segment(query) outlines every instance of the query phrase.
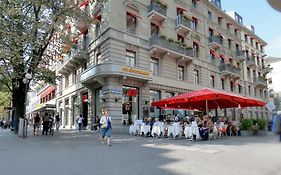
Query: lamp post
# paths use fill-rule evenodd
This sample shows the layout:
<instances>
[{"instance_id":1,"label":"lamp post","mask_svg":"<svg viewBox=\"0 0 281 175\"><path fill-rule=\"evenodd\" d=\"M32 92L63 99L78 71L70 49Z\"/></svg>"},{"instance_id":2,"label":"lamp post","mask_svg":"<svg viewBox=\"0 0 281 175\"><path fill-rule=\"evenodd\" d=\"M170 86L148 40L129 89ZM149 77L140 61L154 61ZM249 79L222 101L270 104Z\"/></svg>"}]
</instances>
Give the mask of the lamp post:
<instances>
[{"instance_id":1,"label":"lamp post","mask_svg":"<svg viewBox=\"0 0 281 175\"><path fill-rule=\"evenodd\" d=\"M28 73L26 73L24 79L23 77L23 82L25 85L25 100L24 107L25 105L24 109L23 124L23 133L22 137L25 138L27 137L27 125L28 119L26 119L26 112L27 102L28 86L29 83L32 78L32 75Z\"/></svg>"}]
</instances>

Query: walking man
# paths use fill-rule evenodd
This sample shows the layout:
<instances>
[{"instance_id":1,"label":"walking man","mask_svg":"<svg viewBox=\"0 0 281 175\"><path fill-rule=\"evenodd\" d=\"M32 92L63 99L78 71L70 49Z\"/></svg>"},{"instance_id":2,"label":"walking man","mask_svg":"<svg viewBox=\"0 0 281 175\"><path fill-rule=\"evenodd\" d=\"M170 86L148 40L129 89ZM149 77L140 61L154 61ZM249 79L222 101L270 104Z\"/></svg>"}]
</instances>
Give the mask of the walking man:
<instances>
[{"instance_id":1,"label":"walking man","mask_svg":"<svg viewBox=\"0 0 281 175\"><path fill-rule=\"evenodd\" d=\"M79 115L76 120L77 124L78 122L79 132L81 132L83 121L84 119L82 115Z\"/></svg>"},{"instance_id":2,"label":"walking man","mask_svg":"<svg viewBox=\"0 0 281 175\"><path fill-rule=\"evenodd\" d=\"M37 135L38 137L38 132L40 125L40 119L39 114L36 114L35 118L34 116L33 128L34 126L33 131L34 135Z\"/></svg>"},{"instance_id":3,"label":"walking man","mask_svg":"<svg viewBox=\"0 0 281 175\"><path fill-rule=\"evenodd\" d=\"M44 115L42 121L43 119L43 128L42 135L45 135L43 134L48 135L48 131L49 119L48 113L44 113L46 114Z\"/></svg>"},{"instance_id":4,"label":"walking man","mask_svg":"<svg viewBox=\"0 0 281 175\"><path fill-rule=\"evenodd\" d=\"M59 114L56 114L55 119L56 130L59 130L60 124L60 118Z\"/></svg>"}]
</instances>

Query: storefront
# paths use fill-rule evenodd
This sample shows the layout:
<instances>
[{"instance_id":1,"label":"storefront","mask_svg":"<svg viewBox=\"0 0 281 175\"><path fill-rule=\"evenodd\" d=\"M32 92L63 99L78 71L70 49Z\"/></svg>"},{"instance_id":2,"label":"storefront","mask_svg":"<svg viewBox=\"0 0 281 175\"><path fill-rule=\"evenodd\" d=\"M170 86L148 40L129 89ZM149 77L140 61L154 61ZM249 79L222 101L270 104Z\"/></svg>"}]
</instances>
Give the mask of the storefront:
<instances>
[{"instance_id":1,"label":"storefront","mask_svg":"<svg viewBox=\"0 0 281 175\"><path fill-rule=\"evenodd\" d=\"M122 94L122 123L125 124L132 124L135 120L139 119L139 88L126 86L123 86L122 89L123 93Z\"/></svg>"}]
</instances>

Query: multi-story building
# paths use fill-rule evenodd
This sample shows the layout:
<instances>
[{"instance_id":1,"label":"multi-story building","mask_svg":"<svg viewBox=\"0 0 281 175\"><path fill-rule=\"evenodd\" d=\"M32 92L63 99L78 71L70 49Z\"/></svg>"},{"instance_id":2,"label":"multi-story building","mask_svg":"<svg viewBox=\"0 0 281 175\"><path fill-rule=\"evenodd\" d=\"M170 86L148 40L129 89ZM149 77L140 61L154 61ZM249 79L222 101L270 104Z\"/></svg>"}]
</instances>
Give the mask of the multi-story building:
<instances>
[{"instance_id":1,"label":"multi-story building","mask_svg":"<svg viewBox=\"0 0 281 175\"><path fill-rule=\"evenodd\" d=\"M218 89L235 93L243 96L267 100L267 83L264 75L267 73L263 67L264 47L268 44L258 36L254 32L243 25L243 18L235 12L225 13L221 8L221 0L145 0L141 1L133 0L116 0L114 1L99 1L95 3L88 4L86 8L93 14L96 21L84 34L80 35L74 48L67 53L64 58L57 66L57 73L62 76L58 89L57 109L62 117L62 124L66 127L73 127L76 115L81 114L85 117L84 126L92 126L96 116L100 116L103 108L107 108L116 128L129 124L137 119L142 119L147 116L158 117L162 114L172 114L176 111L158 109L150 106L151 102L185 92L207 87ZM243 113L244 117L261 118L266 118L268 114L264 108L252 108L250 109L236 109L218 110L218 115L238 117ZM180 111L179 115L185 115L186 111Z\"/></svg>"},{"instance_id":2,"label":"multi-story building","mask_svg":"<svg viewBox=\"0 0 281 175\"><path fill-rule=\"evenodd\" d=\"M274 111L275 114L278 110L281 110L281 105L280 107L281 99L281 88L280 84L281 80L281 72L280 68L281 64L281 58L275 57L266 57L266 61L271 65L266 67L271 70L269 74L267 75L268 81L269 95L269 99L270 97L271 101L275 102L275 106L276 108Z\"/></svg>"}]
</instances>

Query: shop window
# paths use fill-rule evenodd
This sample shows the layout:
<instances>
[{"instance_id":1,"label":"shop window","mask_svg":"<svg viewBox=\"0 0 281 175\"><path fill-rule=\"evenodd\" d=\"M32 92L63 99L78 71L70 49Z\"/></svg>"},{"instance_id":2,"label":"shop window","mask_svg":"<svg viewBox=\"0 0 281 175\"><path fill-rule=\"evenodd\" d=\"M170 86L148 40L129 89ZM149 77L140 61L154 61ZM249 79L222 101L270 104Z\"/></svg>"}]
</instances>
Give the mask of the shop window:
<instances>
[{"instance_id":1,"label":"shop window","mask_svg":"<svg viewBox=\"0 0 281 175\"><path fill-rule=\"evenodd\" d=\"M135 87L133 87L123 86L122 91L123 89L122 102L122 123L125 124L131 124L137 120L139 116L139 89Z\"/></svg>"},{"instance_id":2,"label":"shop window","mask_svg":"<svg viewBox=\"0 0 281 175\"><path fill-rule=\"evenodd\" d=\"M136 66L136 52L132 51L126 50L126 65L131 66Z\"/></svg>"},{"instance_id":3,"label":"shop window","mask_svg":"<svg viewBox=\"0 0 281 175\"><path fill-rule=\"evenodd\" d=\"M151 58L150 67L151 65L151 70L154 76L155 75L159 75L159 60L155 58Z\"/></svg>"},{"instance_id":4,"label":"shop window","mask_svg":"<svg viewBox=\"0 0 281 175\"><path fill-rule=\"evenodd\" d=\"M184 66L182 66L178 65L178 80L184 80Z\"/></svg>"}]
</instances>

